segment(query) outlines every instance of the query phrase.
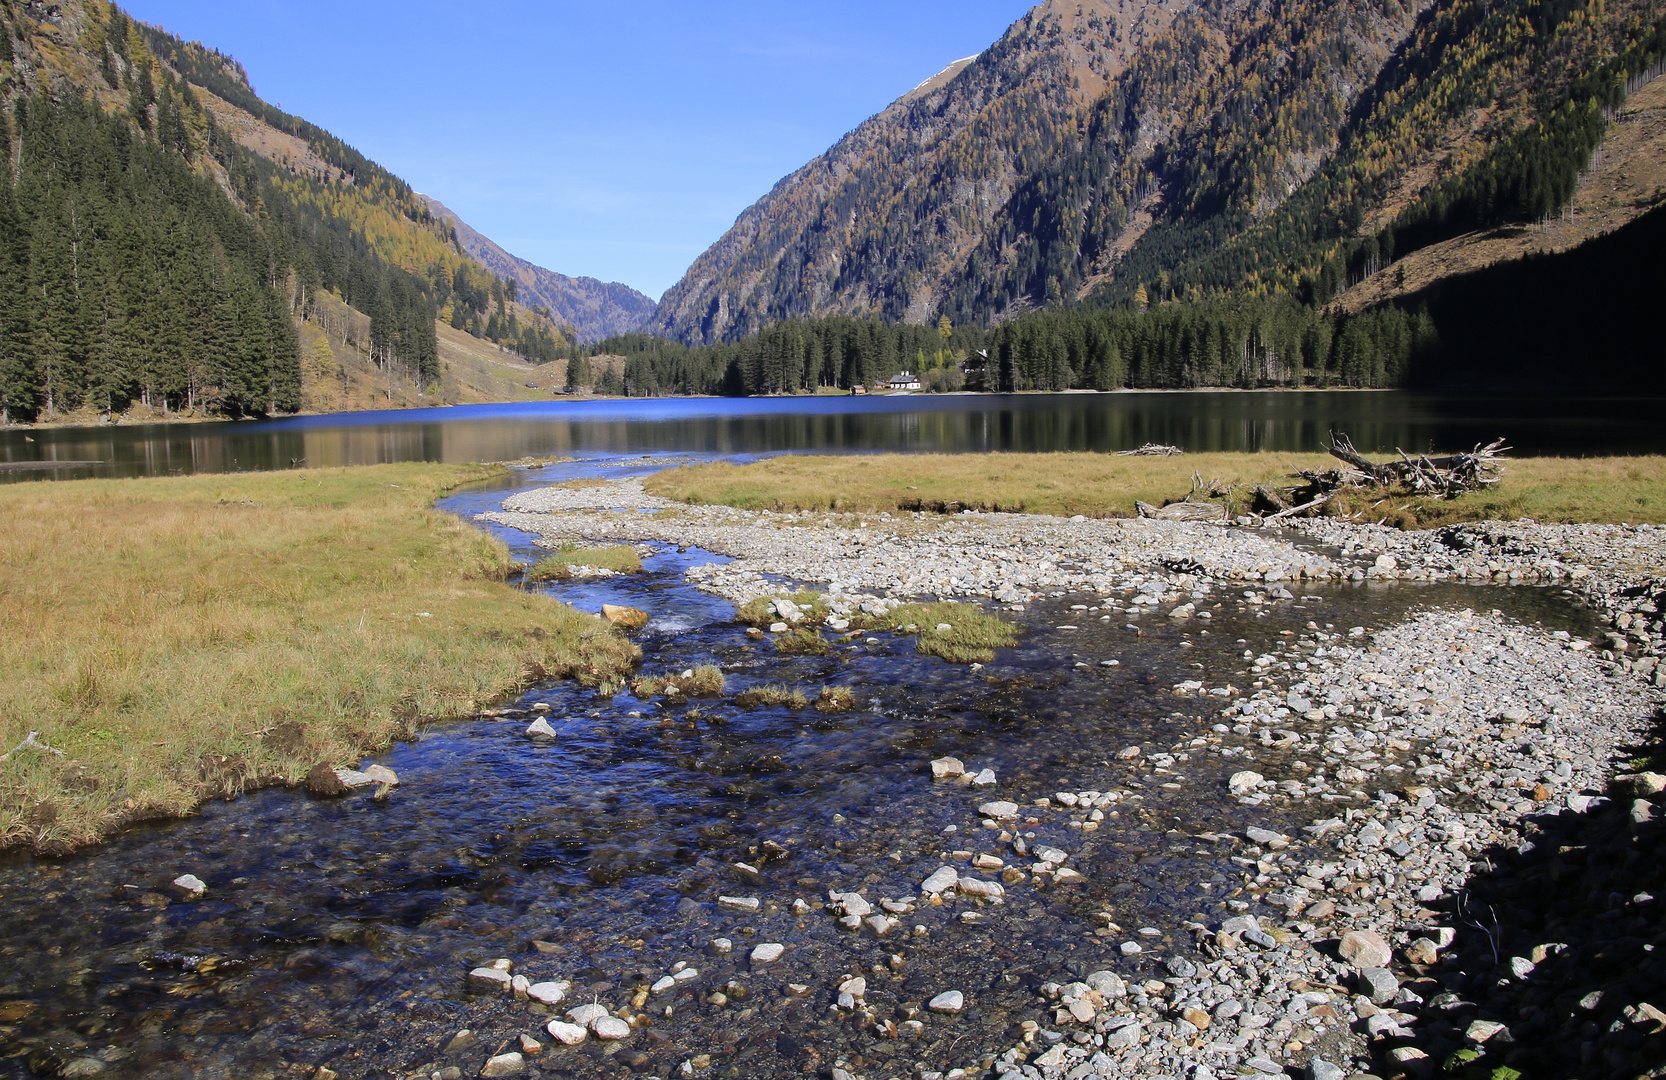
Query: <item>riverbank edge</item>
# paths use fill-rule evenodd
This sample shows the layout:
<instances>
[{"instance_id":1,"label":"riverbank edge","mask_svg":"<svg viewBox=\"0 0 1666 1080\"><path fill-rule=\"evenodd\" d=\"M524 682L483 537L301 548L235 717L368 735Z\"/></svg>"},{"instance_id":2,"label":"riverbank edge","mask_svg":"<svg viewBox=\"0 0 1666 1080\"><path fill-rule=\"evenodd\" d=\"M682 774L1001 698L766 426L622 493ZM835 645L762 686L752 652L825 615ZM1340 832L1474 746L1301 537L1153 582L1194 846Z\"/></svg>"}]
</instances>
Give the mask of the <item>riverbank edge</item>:
<instances>
[{"instance_id":1,"label":"riverbank edge","mask_svg":"<svg viewBox=\"0 0 1666 1080\"><path fill-rule=\"evenodd\" d=\"M103 719L78 717L70 730L34 716L0 747L5 786L0 806L0 857L62 858L115 840L132 826L188 818L210 802L274 788L334 789L327 781L308 783L321 767L349 766L436 726L466 720L539 681L569 677L590 682L628 676L640 659L640 650L610 623L509 583L518 571L503 543L433 503L450 491L512 472L508 463L437 465L414 464L116 480L66 481L51 485L0 488L0 499L69 493L113 511L111 491L146 492L146 485L224 488L228 495L269 494L274 502L321 477L348 476L362 486L400 491L409 474L445 474L413 500L371 490L365 499L397 502L411 528L400 529L401 514L375 508L376 542L396 548L401 541L432 548L431 556L450 569L449 585L480 591L476 615L486 629L473 644L476 670L452 677L455 684L478 680L468 697L421 707L426 681L413 674L389 693L387 715L365 715L359 725L334 726L316 742L303 738L309 726L329 719L297 715L246 733L246 752L228 754L217 730L179 737L177 762L189 762L196 775L167 776L167 798L103 799L99 807L83 812L77 797L98 796L100 788L118 780L132 764L87 758L81 726L113 727ZM81 561L78 573L95 581L141 576L145 568L131 566L132 548L108 551L110 566ZM224 710L234 729L259 725L252 718L287 714L284 704L252 697ZM355 615L376 608L376 596L342 596ZM502 640L522 618L535 619L513 643ZM253 549L265 538L252 526L241 540ZM251 500L221 497L218 507L255 506ZM253 550L235 554L230 562L250 564L260 556ZM42 657L41 667L67 668L69 661ZM36 625L39 638L50 639L53 626ZM94 736L123 738L122 732L98 730ZM232 633L258 634L258 627L248 625ZM170 666L179 658L168 655L157 666ZM296 729L294 748L283 741ZM356 510L336 503L330 511Z\"/></svg>"}]
</instances>

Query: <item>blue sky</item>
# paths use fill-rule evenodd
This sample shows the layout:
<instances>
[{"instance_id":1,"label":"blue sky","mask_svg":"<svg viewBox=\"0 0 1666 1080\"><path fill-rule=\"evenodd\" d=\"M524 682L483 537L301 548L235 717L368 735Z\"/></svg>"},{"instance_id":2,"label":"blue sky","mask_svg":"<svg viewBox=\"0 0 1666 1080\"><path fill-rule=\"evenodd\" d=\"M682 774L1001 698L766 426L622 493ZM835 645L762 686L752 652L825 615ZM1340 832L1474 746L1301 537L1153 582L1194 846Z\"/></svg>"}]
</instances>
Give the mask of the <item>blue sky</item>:
<instances>
[{"instance_id":1,"label":"blue sky","mask_svg":"<svg viewBox=\"0 0 1666 1080\"><path fill-rule=\"evenodd\" d=\"M669 2L440 4L422 0L325 3L320 0L133 0L123 5L135 16L234 55L243 62L261 96L334 132L462 216L515 254L564 273L621 281L657 298L745 207L864 119L951 61L983 50L1029 8L1023 0L865 0L826 4L729 0L701 4Z\"/></svg>"}]
</instances>

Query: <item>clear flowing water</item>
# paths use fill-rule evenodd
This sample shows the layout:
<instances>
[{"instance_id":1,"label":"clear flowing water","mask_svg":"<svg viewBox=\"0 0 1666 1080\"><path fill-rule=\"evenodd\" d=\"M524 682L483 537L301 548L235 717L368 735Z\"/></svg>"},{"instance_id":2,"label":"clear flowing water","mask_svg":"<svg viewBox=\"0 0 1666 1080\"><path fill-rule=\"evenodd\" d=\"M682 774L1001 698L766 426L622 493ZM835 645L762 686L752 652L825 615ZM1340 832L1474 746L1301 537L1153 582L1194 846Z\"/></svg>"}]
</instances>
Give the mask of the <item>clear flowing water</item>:
<instances>
[{"instance_id":1,"label":"clear flowing water","mask_svg":"<svg viewBox=\"0 0 1666 1080\"><path fill-rule=\"evenodd\" d=\"M1200 392L714 399L642 399L466 406L396 412L337 414L258 422L0 430L0 481L91 476L139 476L411 461L495 461L547 455L671 452L723 455L794 452L1122 450L1154 441L1193 450L1320 450L1329 430L1346 431L1363 450L1458 450L1505 435L1521 455L1666 452L1661 400L1644 398L1580 399L1564 397L1473 398L1380 391Z\"/></svg>"},{"instance_id":2,"label":"clear flowing water","mask_svg":"<svg viewBox=\"0 0 1666 1080\"><path fill-rule=\"evenodd\" d=\"M1182 679L1244 683L1242 650L1264 651L1308 622L1380 625L1414 605L1477 603L1587 634L1589 620L1550 590L1424 586L1337 586L1256 610L1228 602L1208 629L1151 619L1135 634L1121 616L1101 624L1068 607L1098 599L1062 596L1031 607L1020 644L977 672L915 654L907 637L858 638L825 657L782 658L734 624L732 606L690 588L682 571L709 554L660 548L640 576L549 586L551 596L589 610L604 602L636 604L654 616L640 636L648 674L715 662L729 679L723 698L673 705L599 696L568 683L538 685L520 698L514 716L447 724L380 757L403 781L390 797L319 800L280 790L209 805L188 821L141 828L73 859L0 861L0 1076L52 1075L92 1057L109 1077L271 1077L307 1075L324 1064L344 1078L404 1076L453 1064L472 1077L489 1054L546 1021L522 1001L469 989L466 972L501 956L535 979L572 979L575 999L619 1007L682 960L699 976L646 1006L653 1022L620 1047L551 1048L532 1063L536 1075L670 1077L681 1063L708 1054L712 1075L736 1078L803 1076L842 1058L879 1077L976 1063L1010 1043L1010 1025L1035 1014L1040 982L1105 966L1140 975L1167 951L1183 918L1219 918L1240 877L1226 850L1195 835L1247 825L1246 810L1221 795L1229 762L1206 757L1176 766L1178 791L1114 755L1132 742L1165 749L1215 722L1209 706L1171 693ZM918 883L958 850L1012 854L977 822L978 801L1115 784L1141 795L1090 835L1048 817L1028 827L1033 841L1067 849L1088 884L1042 892L1022 886L974 925L958 906L920 906L891 937L847 934L820 907L830 889L861 889L870 900L917 895ZM892 1037L828 1008L841 978L867 975L869 1003L883 1020L952 988L972 1003L959 1018L931 1018L920 1038ZM733 696L752 685L851 686L859 706L847 714L738 706ZM996 771L1001 783L982 794L931 782L927 762L947 753ZM1087 918L1093 911L1164 931L1141 957L1123 958ZM753 971L745 955L764 940L788 946L778 967ZM468 513L501 502L503 489L460 493L444 505ZM560 738L541 745L523 731L544 704ZM202 900L187 900L168 882L189 871L209 885ZM594 462L541 470L544 481L598 471ZM724 909L721 895L759 897L756 915ZM443 1048L464 1027L482 1041L448 1057ZM707 950L719 935L735 942L727 957ZM527 557L530 538L500 530Z\"/></svg>"}]
</instances>

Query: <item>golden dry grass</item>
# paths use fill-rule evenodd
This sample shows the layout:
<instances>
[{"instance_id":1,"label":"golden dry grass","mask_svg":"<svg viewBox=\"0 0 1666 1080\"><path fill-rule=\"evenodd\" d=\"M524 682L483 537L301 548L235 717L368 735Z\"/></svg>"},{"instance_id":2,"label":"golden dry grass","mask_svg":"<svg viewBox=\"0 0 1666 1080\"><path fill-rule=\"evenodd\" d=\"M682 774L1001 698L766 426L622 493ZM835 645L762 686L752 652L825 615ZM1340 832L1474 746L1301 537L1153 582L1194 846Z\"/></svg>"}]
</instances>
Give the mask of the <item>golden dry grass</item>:
<instances>
[{"instance_id":1,"label":"golden dry grass","mask_svg":"<svg viewBox=\"0 0 1666 1080\"><path fill-rule=\"evenodd\" d=\"M1088 453L1041 454L782 456L744 465L721 463L681 467L649 477L645 485L650 493L691 503L728 505L748 509L855 512L972 509L1097 517L1132 516L1136 499L1157 505L1183 497L1191 488L1193 474L1240 488L1245 499L1256 483L1277 482L1296 469L1329 469L1338 463L1326 455L1281 453L1208 453L1149 459ZM1666 522L1666 458L1657 457L1525 458L1508 461L1504 481L1494 489L1453 500L1390 499L1372 515L1412 526L1527 516L1544 522Z\"/></svg>"},{"instance_id":2,"label":"golden dry grass","mask_svg":"<svg viewBox=\"0 0 1666 1080\"><path fill-rule=\"evenodd\" d=\"M444 490L494 473L490 466L408 465L159 479L21 483L0 490L0 750L12 748L32 730L64 757L22 750L0 765L0 845L60 850L95 841L129 820L186 814L203 799L271 783L297 783L314 763L344 764L433 718L464 715L532 679L576 675L591 683L624 674L641 655L634 645L597 619L503 583L513 566L506 548L465 522L430 508Z\"/></svg>"},{"instance_id":3,"label":"golden dry grass","mask_svg":"<svg viewBox=\"0 0 1666 1080\"><path fill-rule=\"evenodd\" d=\"M1157 503L1186 494L1195 469L1206 479L1251 484L1296 468L1327 467L1335 462L1321 455L1271 454L1199 454L1168 458L1137 458L1085 453L952 455L780 456L745 465L720 463L674 468L648 478L644 486L653 494L690 503L727 505L750 509L875 512L881 511L967 509L1104 517L1133 515L1135 499Z\"/></svg>"}]
</instances>

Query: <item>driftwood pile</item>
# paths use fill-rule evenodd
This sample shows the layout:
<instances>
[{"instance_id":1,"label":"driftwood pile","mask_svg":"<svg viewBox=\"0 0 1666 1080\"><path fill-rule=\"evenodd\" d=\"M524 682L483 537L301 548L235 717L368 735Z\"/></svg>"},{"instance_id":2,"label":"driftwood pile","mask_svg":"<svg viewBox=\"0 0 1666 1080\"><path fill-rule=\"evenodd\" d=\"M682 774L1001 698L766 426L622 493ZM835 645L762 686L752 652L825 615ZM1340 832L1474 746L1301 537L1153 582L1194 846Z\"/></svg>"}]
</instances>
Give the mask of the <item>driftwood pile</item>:
<instances>
[{"instance_id":1,"label":"driftwood pile","mask_svg":"<svg viewBox=\"0 0 1666 1080\"><path fill-rule=\"evenodd\" d=\"M1265 485L1257 485L1255 507L1265 513L1264 522L1311 514L1345 491L1404 490L1414 494L1453 498L1463 493L1483 489L1500 481L1503 472L1502 453L1509 449L1501 438L1475 447L1471 452L1432 458L1424 455L1412 456L1397 448L1400 459L1373 463L1358 452L1347 436L1332 432L1327 450L1345 466L1328 470L1303 470L1293 475L1305 483L1280 489Z\"/></svg>"},{"instance_id":2,"label":"driftwood pile","mask_svg":"<svg viewBox=\"0 0 1666 1080\"><path fill-rule=\"evenodd\" d=\"M1117 452L1115 456L1180 456L1185 452L1179 447L1170 445L1147 443L1136 449Z\"/></svg>"},{"instance_id":3,"label":"driftwood pile","mask_svg":"<svg viewBox=\"0 0 1666 1080\"><path fill-rule=\"evenodd\" d=\"M1328 450L1343 466L1326 470L1303 470L1291 475L1299 483L1282 486L1257 484L1250 506L1261 524L1313 514L1346 491L1380 495L1409 494L1454 498L1463 493L1483 489L1500 481L1503 472L1502 453L1509 449L1501 438L1468 452L1439 457L1413 456L1397 449L1400 459L1374 463L1359 453L1345 434L1331 433ZM1227 504L1236 501L1234 489L1218 480L1205 483L1194 470L1192 490L1183 500L1158 507L1136 501L1136 509L1141 517L1177 521L1221 521L1228 517Z\"/></svg>"}]
</instances>

